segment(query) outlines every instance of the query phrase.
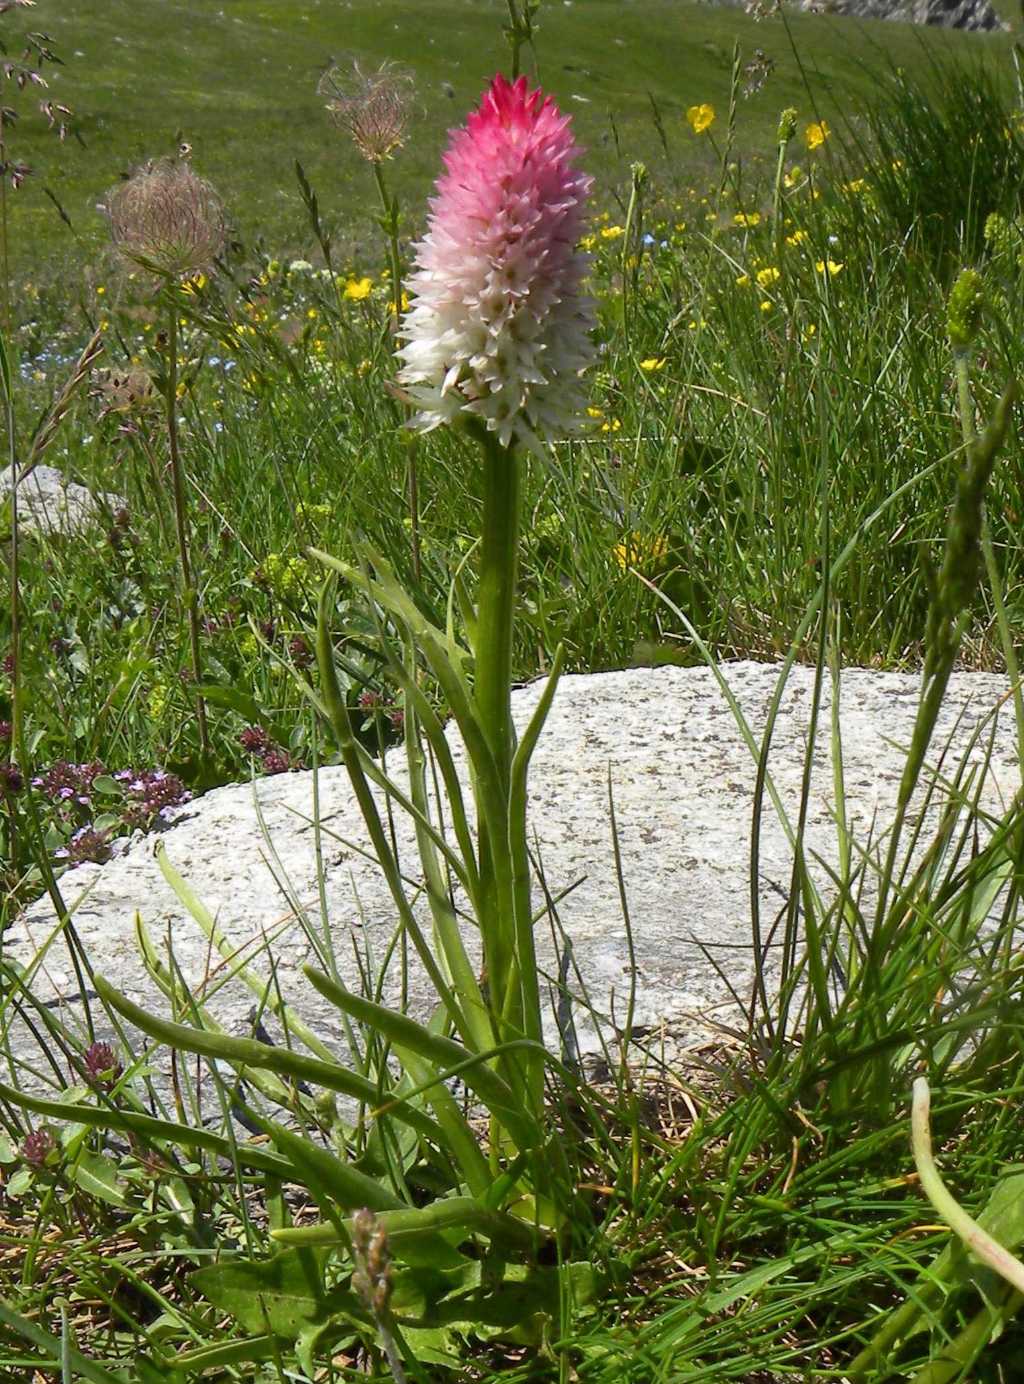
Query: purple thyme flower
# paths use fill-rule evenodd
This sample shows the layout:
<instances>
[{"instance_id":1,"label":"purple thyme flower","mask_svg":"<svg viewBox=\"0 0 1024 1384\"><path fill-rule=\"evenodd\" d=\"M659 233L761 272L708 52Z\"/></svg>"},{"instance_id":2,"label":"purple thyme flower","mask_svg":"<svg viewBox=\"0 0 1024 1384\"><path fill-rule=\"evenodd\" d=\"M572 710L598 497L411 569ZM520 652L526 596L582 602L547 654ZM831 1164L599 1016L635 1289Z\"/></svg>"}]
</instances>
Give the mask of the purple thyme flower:
<instances>
[{"instance_id":1,"label":"purple thyme flower","mask_svg":"<svg viewBox=\"0 0 1024 1384\"><path fill-rule=\"evenodd\" d=\"M22 1144L21 1149L21 1155L25 1162L34 1168L41 1169L50 1161L57 1150L57 1142L51 1130L45 1125L28 1134Z\"/></svg>"}]
</instances>

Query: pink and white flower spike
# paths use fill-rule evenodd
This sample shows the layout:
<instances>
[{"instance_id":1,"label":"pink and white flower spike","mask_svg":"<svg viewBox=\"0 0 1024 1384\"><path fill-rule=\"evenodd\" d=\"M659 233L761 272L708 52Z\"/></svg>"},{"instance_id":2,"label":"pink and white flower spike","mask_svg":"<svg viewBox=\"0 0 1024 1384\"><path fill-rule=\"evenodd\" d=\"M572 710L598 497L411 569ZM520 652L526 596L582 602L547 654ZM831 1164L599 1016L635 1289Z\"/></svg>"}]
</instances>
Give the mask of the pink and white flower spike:
<instances>
[{"instance_id":1,"label":"pink and white flower spike","mask_svg":"<svg viewBox=\"0 0 1024 1384\"><path fill-rule=\"evenodd\" d=\"M431 206L427 233L416 248L416 267L409 284L413 302L402 322L399 381L418 410L412 425L424 432L468 414L479 418L504 446L521 443L538 450L542 440L566 435L578 426L584 400L580 376L592 357L593 304L580 290L590 259L577 248L592 179L575 167L580 151L570 131L570 118L539 90L529 91L524 77L511 84L499 74L464 127L452 134Z\"/></svg>"}]
</instances>

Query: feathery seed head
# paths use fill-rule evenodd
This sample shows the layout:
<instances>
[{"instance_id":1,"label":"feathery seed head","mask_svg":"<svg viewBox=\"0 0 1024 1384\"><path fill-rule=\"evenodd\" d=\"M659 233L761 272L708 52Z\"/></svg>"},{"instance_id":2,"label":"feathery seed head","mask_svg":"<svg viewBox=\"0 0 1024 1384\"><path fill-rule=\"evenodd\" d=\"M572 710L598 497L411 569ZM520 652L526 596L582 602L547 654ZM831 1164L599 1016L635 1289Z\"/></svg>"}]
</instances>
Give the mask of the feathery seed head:
<instances>
[{"instance_id":1,"label":"feathery seed head","mask_svg":"<svg viewBox=\"0 0 1024 1384\"><path fill-rule=\"evenodd\" d=\"M524 77L511 84L499 74L464 127L452 134L431 206L427 233L416 248L416 266L409 285L413 305L402 321L399 382L419 410L412 425L423 432L465 416L476 418L506 446L514 442L539 449L541 439L575 429L584 401L579 377L591 358L592 303L581 291L590 258L578 249L591 179L575 167L579 154L568 120L540 90L529 91Z\"/></svg>"},{"instance_id":2,"label":"feathery seed head","mask_svg":"<svg viewBox=\"0 0 1024 1384\"><path fill-rule=\"evenodd\" d=\"M351 72L344 72L339 66L332 66L320 80L317 92L326 99L326 106L337 124L348 132L360 153L368 162L378 163L389 157L403 142L411 110L413 80L411 75L393 63L385 63L373 73L364 73L357 63L353 63Z\"/></svg>"},{"instance_id":3,"label":"feathery seed head","mask_svg":"<svg viewBox=\"0 0 1024 1384\"><path fill-rule=\"evenodd\" d=\"M125 257L147 269L170 278L189 277L207 268L223 247L226 234L225 214L219 197L212 186L196 174L189 163L180 160L160 159L148 162L108 193L106 203L114 243Z\"/></svg>"}]
</instances>

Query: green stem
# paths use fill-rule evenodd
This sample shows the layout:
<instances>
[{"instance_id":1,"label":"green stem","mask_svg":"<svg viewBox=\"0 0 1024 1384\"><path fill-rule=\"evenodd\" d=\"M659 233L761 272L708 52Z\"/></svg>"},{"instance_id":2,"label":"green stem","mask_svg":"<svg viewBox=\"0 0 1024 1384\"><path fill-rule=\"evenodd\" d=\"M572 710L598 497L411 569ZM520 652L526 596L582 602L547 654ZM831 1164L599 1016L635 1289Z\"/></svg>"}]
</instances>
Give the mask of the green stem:
<instances>
[{"instance_id":1,"label":"green stem","mask_svg":"<svg viewBox=\"0 0 1024 1384\"><path fill-rule=\"evenodd\" d=\"M783 228L782 201L782 196L785 162L788 146L788 140L780 140L778 147L778 152L773 195L773 229L774 263L778 266L781 247L781 240Z\"/></svg>"},{"instance_id":2,"label":"green stem","mask_svg":"<svg viewBox=\"0 0 1024 1384\"><path fill-rule=\"evenodd\" d=\"M912 1142L915 1164L923 1190L937 1213L959 1237L967 1250L1006 1280L1019 1293L1024 1293L1024 1264L982 1228L956 1201L946 1188L932 1157L930 1126L930 1093L926 1077L917 1077L913 1085L912 1114Z\"/></svg>"},{"instance_id":3,"label":"green stem","mask_svg":"<svg viewBox=\"0 0 1024 1384\"><path fill-rule=\"evenodd\" d=\"M189 628L193 679L197 689L202 684L202 666L199 633L198 599L193 580L189 553L185 487L179 447L177 417L177 368L178 334L177 309L173 296L169 294L168 335L166 385L166 417L180 567ZM196 690L196 711L201 757L205 764L211 759L204 697Z\"/></svg>"},{"instance_id":4,"label":"green stem","mask_svg":"<svg viewBox=\"0 0 1024 1384\"><path fill-rule=\"evenodd\" d=\"M382 209L382 225L387 239L391 276L391 309L392 329L396 337L399 329L402 307L403 286L399 240L399 219L397 203L388 191L380 161L374 161L373 166L375 181ZM421 553L418 474L415 438L410 437L408 444L407 494L411 529L411 543L413 570L416 581L421 582Z\"/></svg>"},{"instance_id":5,"label":"green stem","mask_svg":"<svg viewBox=\"0 0 1024 1384\"><path fill-rule=\"evenodd\" d=\"M982 554L991 591L997 626L1007 671L1013 694L1017 736L1018 760L1022 775L1024 775L1024 691L1021 687L1019 667L1003 596L1002 582L996 558L987 514L983 514L981 538ZM955 359L958 401L961 429L965 446L972 446L977 440L974 404L970 389L968 356L960 350Z\"/></svg>"},{"instance_id":6,"label":"green stem","mask_svg":"<svg viewBox=\"0 0 1024 1384\"><path fill-rule=\"evenodd\" d=\"M476 431L484 450L484 505L476 635L474 700L479 724L492 755L503 814L504 839L499 840L481 824L480 844L483 909L481 922L492 1009L503 1037L528 1036L539 1043L543 1040L533 941L525 812L525 791L514 792L516 739L511 713L514 626L522 488L522 460L513 447L502 447L490 432ZM532 1113L539 1115L543 1094L543 1068L535 1053L510 1055L507 1080L522 1087Z\"/></svg>"},{"instance_id":7,"label":"green stem","mask_svg":"<svg viewBox=\"0 0 1024 1384\"><path fill-rule=\"evenodd\" d=\"M510 703L513 655L513 625L518 559L518 547L521 501L521 462L511 447L502 447L490 432L481 432L484 449L484 506L481 548L477 640L475 652L475 698L480 723L495 762L504 797L508 795L514 742Z\"/></svg>"}]
</instances>

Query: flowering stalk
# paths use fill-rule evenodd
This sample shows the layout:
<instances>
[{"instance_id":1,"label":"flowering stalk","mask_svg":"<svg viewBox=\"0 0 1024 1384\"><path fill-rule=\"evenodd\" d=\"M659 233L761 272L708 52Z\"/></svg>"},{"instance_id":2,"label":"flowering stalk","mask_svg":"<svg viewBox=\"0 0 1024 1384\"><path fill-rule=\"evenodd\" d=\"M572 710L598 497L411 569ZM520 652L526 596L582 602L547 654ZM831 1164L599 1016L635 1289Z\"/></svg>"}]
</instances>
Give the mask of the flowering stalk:
<instances>
[{"instance_id":1,"label":"flowering stalk","mask_svg":"<svg viewBox=\"0 0 1024 1384\"><path fill-rule=\"evenodd\" d=\"M107 194L107 209L113 241L124 257L154 275L166 290L168 317L165 386L166 421L183 597L189 627L192 673L196 688L196 714L201 757L205 767L209 762L211 750L208 734L205 702L198 688L202 681L198 602L189 554L186 494L180 456L177 421L178 311L174 286L208 268L223 247L227 229L223 207L214 188L196 174L186 160L161 159L145 164Z\"/></svg>"},{"instance_id":2,"label":"flowering stalk","mask_svg":"<svg viewBox=\"0 0 1024 1384\"><path fill-rule=\"evenodd\" d=\"M185 486L178 439L177 412L177 304L169 294L166 381L166 416L169 455L172 479L176 528L183 593L189 629L192 674L196 689L202 684L202 666L199 623L198 597L193 580L189 551ZM211 752L206 715L205 699L198 690L195 695L197 726L201 756L204 762L209 762Z\"/></svg>"}]
</instances>

